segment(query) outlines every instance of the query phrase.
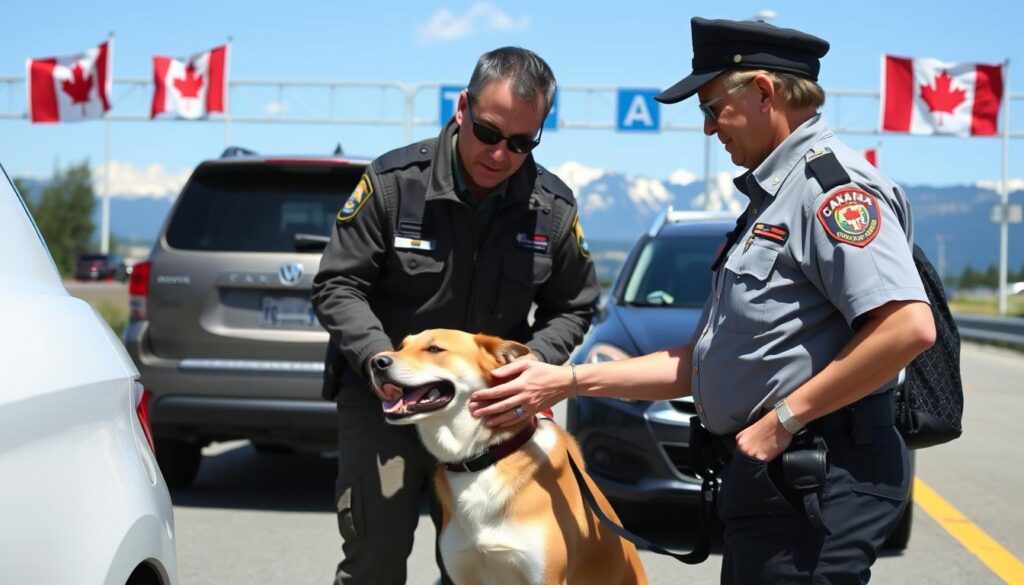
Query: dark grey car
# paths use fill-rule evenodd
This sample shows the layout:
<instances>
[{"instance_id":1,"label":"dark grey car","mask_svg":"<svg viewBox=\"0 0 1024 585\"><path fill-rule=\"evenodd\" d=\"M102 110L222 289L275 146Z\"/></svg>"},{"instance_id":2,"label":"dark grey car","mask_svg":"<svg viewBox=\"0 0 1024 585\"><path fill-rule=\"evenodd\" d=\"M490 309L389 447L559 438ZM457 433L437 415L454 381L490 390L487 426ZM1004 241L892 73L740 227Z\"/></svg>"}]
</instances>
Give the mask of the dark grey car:
<instances>
[{"instance_id":1,"label":"dark grey car","mask_svg":"<svg viewBox=\"0 0 1024 585\"><path fill-rule=\"evenodd\" d=\"M130 278L131 316L124 342L140 371L142 381L153 394L150 410L159 464L170 487L186 487L194 479L201 459L200 448L212 441L249 438L258 448L282 446L332 450L336 442L336 406L320 398L324 354L328 337L315 318L309 299L312 279L338 211L370 161L333 157L264 157L228 150L223 158L202 163L194 171L170 213L147 262L136 265Z\"/></svg>"}]
</instances>

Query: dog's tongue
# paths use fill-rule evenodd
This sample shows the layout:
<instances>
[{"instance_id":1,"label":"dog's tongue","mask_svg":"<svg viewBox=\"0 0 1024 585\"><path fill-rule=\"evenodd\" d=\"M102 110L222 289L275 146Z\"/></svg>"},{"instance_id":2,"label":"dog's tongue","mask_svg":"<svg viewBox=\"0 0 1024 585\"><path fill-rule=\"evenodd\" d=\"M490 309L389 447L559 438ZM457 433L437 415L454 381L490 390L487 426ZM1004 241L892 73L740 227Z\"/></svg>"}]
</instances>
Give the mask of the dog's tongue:
<instances>
[{"instance_id":1,"label":"dog's tongue","mask_svg":"<svg viewBox=\"0 0 1024 585\"><path fill-rule=\"evenodd\" d=\"M399 399L394 401L384 401L382 404L383 411L386 413L393 413L402 411L418 402L422 397L434 387L434 385L429 384L410 390L407 389L405 394Z\"/></svg>"}]
</instances>

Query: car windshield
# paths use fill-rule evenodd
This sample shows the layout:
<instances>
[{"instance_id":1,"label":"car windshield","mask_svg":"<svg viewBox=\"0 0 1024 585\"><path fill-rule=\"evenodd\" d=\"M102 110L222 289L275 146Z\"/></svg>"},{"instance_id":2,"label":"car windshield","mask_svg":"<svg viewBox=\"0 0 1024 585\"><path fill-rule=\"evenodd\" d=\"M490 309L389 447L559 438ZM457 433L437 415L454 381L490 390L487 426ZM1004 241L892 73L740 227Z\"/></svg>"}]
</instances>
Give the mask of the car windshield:
<instances>
[{"instance_id":1,"label":"car windshield","mask_svg":"<svg viewBox=\"0 0 1024 585\"><path fill-rule=\"evenodd\" d=\"M664 306L682 308L702 308L711 290L712 275L710 267L724 239L719 235L709 236L661 237L648 241L641 251L626 284L622 300L625 304L633 306Z\"/></svg>"},{"instance_id":2,"label":"car windshield","mask_svg":"<svg viewBox=\"0 0 1024 585\"><path fill-rule=\"evenodd\" d=\"M240 165L236 167L215 167L196 174L184 191L167 231L167 242L171 247L188 250L254 252L290 252L309 247L308 236L327 236L341 207L360 179L361 168L333 166L255 167Z\"/></svg>"}]
</instances>

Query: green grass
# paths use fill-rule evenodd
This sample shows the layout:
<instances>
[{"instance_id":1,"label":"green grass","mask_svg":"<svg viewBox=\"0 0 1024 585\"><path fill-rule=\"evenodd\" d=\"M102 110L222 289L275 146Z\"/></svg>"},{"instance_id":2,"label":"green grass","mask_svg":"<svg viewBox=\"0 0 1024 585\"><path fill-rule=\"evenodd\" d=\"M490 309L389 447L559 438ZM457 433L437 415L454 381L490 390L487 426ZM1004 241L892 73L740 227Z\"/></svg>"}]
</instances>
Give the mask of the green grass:
<instances>
[{"instance_id":1,"label":"green grass","mask_svg":"<svg viewBox=\"0 0 1024 585\"><path fill-rule=\"evenodd\" d=\"M998 299L994 297L990 299L966 298L955 298L951 300L949 304L952 312L956 313L972 315L998 315ZM1024 296L1017 295L1007 297L1007 316L1020 317L1024 317Z\"/></svg>"},{"instance_id":2,"label":"green grass","mask_svg":"<svg viewBox=\"0 0 1024 585\"><path fill-rule=\"evenodd\" d=\"M120 339L123 335L128 321L128 307L120 304L116 304L108 301L101 301L93 305L96 311L102 316L113 331Z\"/></svg>"}]
</instances>

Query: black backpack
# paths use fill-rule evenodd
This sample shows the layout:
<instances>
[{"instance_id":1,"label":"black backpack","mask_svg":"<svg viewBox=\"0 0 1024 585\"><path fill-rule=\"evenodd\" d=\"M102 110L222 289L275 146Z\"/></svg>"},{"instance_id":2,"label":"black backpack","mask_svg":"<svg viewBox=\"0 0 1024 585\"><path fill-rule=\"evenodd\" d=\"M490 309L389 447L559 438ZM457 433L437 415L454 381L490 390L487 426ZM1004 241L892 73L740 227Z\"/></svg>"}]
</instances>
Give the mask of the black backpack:
<instances>
[{"instance_id":1,"label":"black backpack","mask_svg":"<svg viewBox=\"0 0 1024 585\"><path fill-rule=\"evenodd\" d=\"M933 346L918 356L905 368L904 376L895 393L896 426L911 450L945 443L959 437L962 432L963 394L960 370L960 335L956 324L950 312L939 275L920 248L913 245L913 258L929 301L935 322L936 340ZM833 152L827 149L808 160L808 166L825 192L850 182L850 177Z\"/></svg>"},{"instance_id":2,"label":"black backpack","mask_svg":"<svg viewBox=\"0 0 1024 585\"><path fill-rule=\"evenodd\" d=\"M964 402L960 366L960 337L957 326L949 310L941 281L936 271L919 246L913 245L913 258L929 301L935 321L936 339L933 346L916 357L905 369L905 377L896 392L896 425L910 450L946 443L959 437L962 432L961 422Z\"/></svg>"}]
</instances>

